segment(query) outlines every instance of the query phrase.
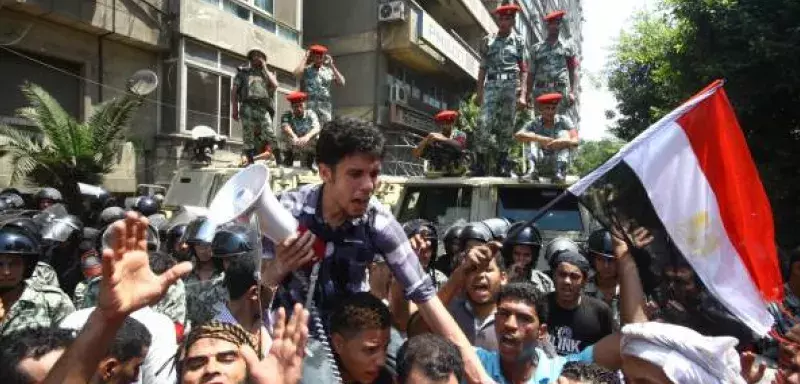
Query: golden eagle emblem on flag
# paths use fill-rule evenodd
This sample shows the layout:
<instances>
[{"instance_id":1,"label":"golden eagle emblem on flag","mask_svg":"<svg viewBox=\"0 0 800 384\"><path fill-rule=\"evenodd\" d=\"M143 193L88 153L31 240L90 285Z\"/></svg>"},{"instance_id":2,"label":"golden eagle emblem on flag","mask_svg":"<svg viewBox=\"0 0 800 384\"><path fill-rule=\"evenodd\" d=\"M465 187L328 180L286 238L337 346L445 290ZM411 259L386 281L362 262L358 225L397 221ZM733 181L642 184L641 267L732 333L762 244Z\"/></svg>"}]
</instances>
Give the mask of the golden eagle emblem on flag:
<instances>
[{"instance_id":1,"label":"golden eagle emblem on flag","mask_svg":"<svg viewBox=\"0 0 800 384\"><path fill-rule=\"evenodd\" d=\"M707 256L719 248L720 244L719 236L715 232L711 217L707 211L702 211L695 214L677 226L677 236L687 248L687 256L692 256L703 257Z\"/></svg>"}]
</instances>

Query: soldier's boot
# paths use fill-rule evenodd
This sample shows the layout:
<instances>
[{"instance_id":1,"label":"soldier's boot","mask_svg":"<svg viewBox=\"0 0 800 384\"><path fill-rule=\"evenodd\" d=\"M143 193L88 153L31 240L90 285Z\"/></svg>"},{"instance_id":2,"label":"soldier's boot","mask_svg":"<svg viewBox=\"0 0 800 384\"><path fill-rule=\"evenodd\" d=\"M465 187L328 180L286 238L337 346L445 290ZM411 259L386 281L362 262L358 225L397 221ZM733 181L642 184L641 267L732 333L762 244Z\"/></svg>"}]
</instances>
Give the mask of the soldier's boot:
<instances>
[{"instance_id":1,"label":"soldier's boot","mask_svg":"<svg viewBox=\"0 0 800 384\"><path fill-rule=\"evenodd\" d=\"M559 161L556 164L556 166L554 180L557 183L564 183L566 180L567 166L567 162Z\"/></svg>"}]
</instances>

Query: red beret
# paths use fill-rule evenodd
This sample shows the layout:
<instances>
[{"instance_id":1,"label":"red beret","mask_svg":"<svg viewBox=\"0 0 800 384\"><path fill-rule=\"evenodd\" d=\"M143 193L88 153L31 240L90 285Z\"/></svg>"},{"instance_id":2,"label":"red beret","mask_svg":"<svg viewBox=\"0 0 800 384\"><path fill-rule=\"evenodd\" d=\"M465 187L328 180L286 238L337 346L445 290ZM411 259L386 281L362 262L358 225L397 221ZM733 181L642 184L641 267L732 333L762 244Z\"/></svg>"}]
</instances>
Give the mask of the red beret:
<instances>
[{"instance_id":1,"label":"red beret","mask_svg":"<svg viewBox=\"0 0 800 384\"><path fill-rule=\"evenodd\" d=\"M548 22L551 21L559 21L565 16L566 12L567 11L561 10L557 11L555 11L548 14L544 17L544 20Z\"/></svg>"},{"instance_id":2,"label":"red beret","mask_svg":"<svg viewBox=\"0 0 800 384\"><path fill-rule=\"evenodd\" d=\"M313 45L309 47L310 52L313 53L320 54L324 54L328 52L328 51L327 47L320 45Z\"/></svg>"},{"instance_id":3,"label":"red beret","mask_svg":"<svg viewBox=\"0 0 800 384\"><path fill-rule=\"evenodd\" d=\"M558 93L549 93L540 96L536 98L536 102L540 104L556 104L560 102L562 98L562 95Z\"/></svg>"},{"instance_id":4,"label":"red beret","mask_svg":"<svg viewBox=\"0 0 800 384\"><path fill-rule=\"evenodd\" d=\"M494 12L495 14L502 15L513 15L520 11L520 7L518 5L514 4L507 4L505 5L501 5L496 8Z\"/></svg>"},{"instance_id":5,"label":"red beret","mask_svg":"<svg viewBox=\"0 0 800 384\"><path fill-rule=\"evenodd\" d=\"M457 111L449 110L444 110L435 115L434 120L437 122L453 122L457 119L458 113Z\"/></svg>"},{"instance_id":6,"label":"red beret","mask_svg":"<svg viewBox=\"0 0 800 384\"><path fill-rule=\"evenodd\" d=\"M303 92L299 91L294 91L287 95L286 98L290 103L296 103L305 101L307 98L307 94Z\"/></svg>"}]
</instances>

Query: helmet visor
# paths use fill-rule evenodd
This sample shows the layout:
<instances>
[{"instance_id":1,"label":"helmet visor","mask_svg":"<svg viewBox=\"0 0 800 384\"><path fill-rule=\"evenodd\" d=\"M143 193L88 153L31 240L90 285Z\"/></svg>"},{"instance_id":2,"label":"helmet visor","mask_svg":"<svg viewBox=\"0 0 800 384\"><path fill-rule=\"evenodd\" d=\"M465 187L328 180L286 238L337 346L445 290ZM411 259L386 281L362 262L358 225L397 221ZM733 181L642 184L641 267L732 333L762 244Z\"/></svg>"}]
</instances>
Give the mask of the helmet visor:
<instances>
[{"instance_id":1,"label":"helmet visor","mask_svg":"<svg viewBox=\"0 0 800 384\"><path fill-rule=\"evenodd\" d=\"M46 225L42 231L42 239L54 242L65 242L74 234L81 230L75 224L62 218L56 218Z\"/></svg>"},{"instance_id":2,"label":"helmet visor","mask_svg":"<svg viewBox=\"0 0 800 384\"><path fill-rule=\"evenodd\" d=\"M152 251L157 250L160 246L160 242L156 230L150 225L148 225L147 230L146 238L148 246L148 250ZM112 248L112 244L114 243L114 237L113 224L107 227L104 231L101 238L101 249Z\"/></svg>"}]
</instances>

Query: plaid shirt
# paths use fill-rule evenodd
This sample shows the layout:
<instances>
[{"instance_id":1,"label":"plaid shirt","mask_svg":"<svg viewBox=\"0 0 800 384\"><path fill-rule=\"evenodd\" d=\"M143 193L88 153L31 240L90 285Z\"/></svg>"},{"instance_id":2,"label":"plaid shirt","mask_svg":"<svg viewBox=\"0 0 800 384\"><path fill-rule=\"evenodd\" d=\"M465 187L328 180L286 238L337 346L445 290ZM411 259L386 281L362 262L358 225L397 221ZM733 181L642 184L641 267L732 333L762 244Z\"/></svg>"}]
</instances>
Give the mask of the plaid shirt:
<instances>
[{"instance_id":1,"label":"plaid shirt","mask_svg":"<svg viewBox=\"0 0 800 384\"><path fill-rule=\"evenodd\" d=\"M406 297L416 302L425 302L435 295L436 291L429 276L424 272L401 226L389 211L374 198L370 200L367 211L364 216L347 221L337 228L332 228L324 222L321 210L322 185L307 185L295 190L281 194L278 199L291 213L303 227L307 228L326 243L326 251L320 268L314 296L316 306L321 309L324 319L340 298L350 294L369 290L367 266L377 256L381 256L386 260L391 271L405 288ZM288 307L293 303L305 301L311 270L310 266L294 273L284 282L276 295L275 304ZM267 258L274 257L274 244L264 239L264 253Z\"/></svg>"}]
</instances>

